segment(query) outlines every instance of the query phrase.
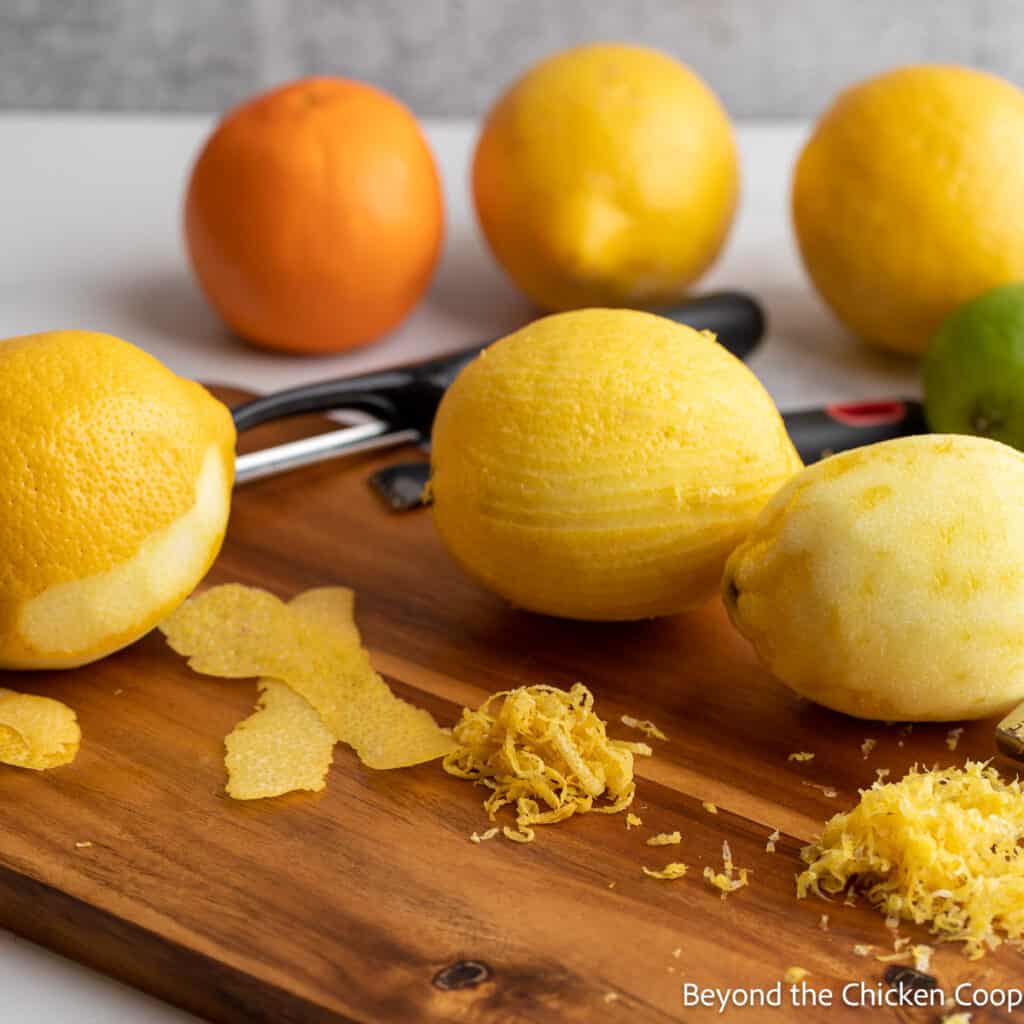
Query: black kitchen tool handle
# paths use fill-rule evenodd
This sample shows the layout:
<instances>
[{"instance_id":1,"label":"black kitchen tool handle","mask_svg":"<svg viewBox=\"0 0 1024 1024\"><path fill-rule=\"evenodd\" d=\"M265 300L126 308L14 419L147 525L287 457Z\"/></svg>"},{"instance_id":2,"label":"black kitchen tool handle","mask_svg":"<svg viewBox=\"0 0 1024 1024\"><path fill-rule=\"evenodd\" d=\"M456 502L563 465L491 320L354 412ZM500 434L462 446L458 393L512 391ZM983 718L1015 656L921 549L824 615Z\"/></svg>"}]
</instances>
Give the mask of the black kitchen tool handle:
<instances>
[{"instance_id":1,"label":"black kitchen tool handle","mask_svg":"<svg viewBox=\"0 0 1024 1024\"><path fill-rule=\"evenodd\" d=\"M241 432L264 423L300 414L346 409L372 414L396 429L410 428L428 432L441 397L463 367L491 342L486 342L433 360L353 377L340 378L304 385L263 396L232 409L236 429ZM738 292L720 292L697 297L678 307L661 311L661 315L701 330L715 331L720 343L740 358L745 358L757 345L764 332L764 315L754 297Z\"/></svg>"},{"instance_id":2,"label":"black kitchen tool handle","mask_svg":"<svg viewBox=\"0 0 1024 1024\"><path fill-rule=\"evenodd\" d=\"M922 405L912 400L882 400L875 401L832 404L820 409L801 410L782 414L785 426L803 461L808 465L834 453L903 436L928 433Z\"/></svg>"},{"instance_id":3,"label":"black kitchen tool handle","mask_svg":"<svg viewBox=\"0 0 1024 1024\"><path fill-rule=\"evenodd\" d=\"M657 311L661 315L699 330L709 330L716 334L718 341L734 355L743 360L755 350L765 333L766 321L763 309L755 298L745 293L733 291L712 292L693 299L680 307Z\"/></svg>"}]
</instances>

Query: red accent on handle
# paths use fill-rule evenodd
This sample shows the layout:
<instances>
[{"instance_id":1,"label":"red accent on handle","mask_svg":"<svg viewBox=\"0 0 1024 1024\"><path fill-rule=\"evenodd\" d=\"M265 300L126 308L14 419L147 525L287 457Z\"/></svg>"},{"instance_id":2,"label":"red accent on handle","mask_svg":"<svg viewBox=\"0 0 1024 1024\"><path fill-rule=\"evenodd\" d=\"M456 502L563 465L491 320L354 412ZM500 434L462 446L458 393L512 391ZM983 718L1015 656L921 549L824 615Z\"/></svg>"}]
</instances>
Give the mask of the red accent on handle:
<instances>
[{"instance_id":1,"label":"red accent on handle","mask_svg":"<svg viewBox=\"0 0 1024 1024\"><path fill-rule=\"evenodd\" d=\"M896 423L904 419L907 413L905 404L900 401L873 401L869 402L839 403L826 406L826 413L835 420L850 427L864 428Z\"/></svg>"}]
</instances>

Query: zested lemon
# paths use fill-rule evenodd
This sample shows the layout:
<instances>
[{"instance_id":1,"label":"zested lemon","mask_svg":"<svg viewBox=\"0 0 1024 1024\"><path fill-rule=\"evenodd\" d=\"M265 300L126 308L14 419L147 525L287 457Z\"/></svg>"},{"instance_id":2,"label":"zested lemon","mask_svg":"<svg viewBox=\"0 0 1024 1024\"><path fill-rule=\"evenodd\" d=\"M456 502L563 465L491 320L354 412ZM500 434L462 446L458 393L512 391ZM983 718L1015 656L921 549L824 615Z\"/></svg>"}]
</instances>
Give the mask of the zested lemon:
<instances>
[{"instance_id":1,"label":"zested lemon","mask_svg":"<svg viewBox=\"0 0 1024 1024\"><path fill-rule=\"evenodd\" d=\"M71 667L97 659L135 640L171 612L201 579L219 550L227 523L233 474L235 434L229 411L196 383L178 378L150 355L110 335L79 331L58 331L0 341L0 660L0 667L33 668Z\"/></svg>"},{"instance_id":2,"label":"zested lemon","mask_svg":"<svg viewBox=\"0 0 1024 1024\"><path fill-rule=\"evenodd\" d=\"M590 309L546 317L492 345L460 374L441 402L433 435L432 484L435 522L445 546L464 569L485 586L525 609L575 619L626 620L669 614L703 601L715 591L726 557L744 535L762 506L801 464L771 398L749 370L708 335L654 315L626 310Z\"/></svg>"},{"instance_id":3,"label":"zested lemon","mask_svg":"<svg viewBox=\"0 0 1024 1024\"><path fill-rule=\"evenodd\" d=\"M889 720L955 720L985 717L1024 699L1024 455L996 441L957 435L930 435L898 439L838 454L803 470L772 499L743 543L729 559L722 587L733 624L750 640L767 666L796 692L823 705L862 718Z\"/></svg>"}]
</instances>

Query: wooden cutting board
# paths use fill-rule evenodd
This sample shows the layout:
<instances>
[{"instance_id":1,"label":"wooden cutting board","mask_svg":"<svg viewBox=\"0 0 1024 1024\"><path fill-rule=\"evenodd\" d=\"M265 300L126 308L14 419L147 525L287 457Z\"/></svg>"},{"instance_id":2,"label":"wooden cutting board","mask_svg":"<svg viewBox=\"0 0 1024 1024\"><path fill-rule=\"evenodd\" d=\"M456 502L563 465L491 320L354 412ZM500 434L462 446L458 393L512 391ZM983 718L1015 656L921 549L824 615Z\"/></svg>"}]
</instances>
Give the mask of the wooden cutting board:
<instances>
[{"instance_id":1,"label":"wooden cutting board","mask_svg":"<svg viewBox=\"0 0 1024 1024\"><path fill-rule=\"evenodd\" d=\"M366 486L369 471L409 453L324 465L238 490L227 541L210 579L260 585L285 598L307 587L344 583L357 591L357 620L377 666L401 695L428 708L446 725L492 691L526 683L587 683L616 735L635 735L616 723L624 712L653 720L669 735L639 767L638 828L626 831L624 816L592 815L540 830L535 844L470 843L469 834L487 827L480 789L445 775L437 763L384 774L368 770L339 745L326 791L252 803L236 803L224 796L223 738L255 704L255 684L198 677L153 634L113 658L72 672L6 673L4 686L52 695L77 709L85 737L75 764L46 774L0 769L0 924L216 1022L500 1022L721 1020L716 1008L685 1008L681 988L771 987L792 964L809 969L809 986L833 992L833 1008L762 1010L730 1011L724 1019L863 1020L866 1010L842 1007L842 986L863 980L873 990L887 966L852 952L858 942L889 953L892 940L874 911L794 897L799 848L885 766L897 775L916 760L946 764L992 755L991 722L968 726L955 755L945 747L946 726L917 726L913 731L847 719L796 698L763 672L716 602L694 614L638 624L590 625L545 619L511 609L466 580L445 556L426 512L390 515ZM951 948L939 950L932 968L947 990L963 979L994 989L1020 978L1020 957L1006 950L971 965ZM720 865L722 840L728 840L737 864L752 869L751 886L722 902L700 877L704 865ZM321 418L253 430L244 443L251 448L326 427ZM678 859L690 864L690 876L672 883L646 878L640 869ZM937 1020L935 1011L875 1010L872 1019ZM679 829L679 847L647 848L646 836ZM789 763L786 754L803 749L817 754L810 764ZM775 827L784 833L775 854L765 853L766 838ZM879 742L866 760L859 749L867 736ZM1010 1019L984 1011L974 1021Z\"/></svg>"}]
</instances>

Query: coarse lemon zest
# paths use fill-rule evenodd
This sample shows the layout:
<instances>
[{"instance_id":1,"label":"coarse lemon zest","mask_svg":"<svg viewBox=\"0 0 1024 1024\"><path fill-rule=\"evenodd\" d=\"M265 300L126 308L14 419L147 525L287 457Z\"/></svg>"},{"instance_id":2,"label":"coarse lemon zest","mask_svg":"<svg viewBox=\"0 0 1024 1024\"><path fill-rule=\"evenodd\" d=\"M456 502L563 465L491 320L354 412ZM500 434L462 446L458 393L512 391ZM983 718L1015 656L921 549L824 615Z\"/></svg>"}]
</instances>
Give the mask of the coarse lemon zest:
<instances>
[{"instance_id":1,"label":"coarse lemon zest","mask_svg":"<svg viewBox=\"0 0 1024 1024\"><path fill-rule=\"evenodd\" d=\"M652 738L664 741L668 739L665 733L661 730L652 722L648 720L641 720L629 715L622 715L620 721L626 726L637 730Z\"/></svg>"},{"instance_id":2,"label":"coarse lemon zest","mask_svg":"<svg viewBox=\"0 0 1024 1024\"><path fill-rule=\"evenodd\" d=\"M681 834L678 830L671 833L660 833L649 837L646 841L646 845L651 846L659 846L676 845L681 843Z\"/></svg>"},{"instance_id":3,"label":"coarse lemon zest","mask_svg":"<svg viewBox=\"0 0 1024 1024\"><path fill-rule=\"evenodd\" d=\"M748 879L749 869L735 867L730 847L727 841L723 841L722 848L723 870L717 873L711 866L704 867L703 876L711 886L719 890L723 901L731 893L749 884Z\"/></svg>"},{"instance_id":4,"label":"coarse lemon zest","mask_svg":"<svg viewBox=\"0 0 1024 1024\"><path fill-rule=\"evenodd\" d=\"M667 880L673 880L684 877L687 872L688 868L686 864L679 862L670 862L663 868L659 870L650 869L646 866L642 866L643 873L648 876L653 878Z\"/></svg>"},{"instance_id":5,"label":"coarse lemon zest","mask_svg":"<svg viewBox=\"0 0 1024 1024\"><path fill-rule=\"evenodd\" d=\"M617 813L627 810L635 796L634 757L652 754L648 744L608 738L604 721L595 713L593 694L579 682L567 691L548 685L529 686L494 694L477 710L464 709L452 733L456 748L444 758L444 769L452 775L476 782L493 791L483 804L492 822L506 805L514 810L516 829L503 827L503 835L518 842L530 842L534 837L532 826L552 824L582 813Z\"/></svg>"}]
</instances>

